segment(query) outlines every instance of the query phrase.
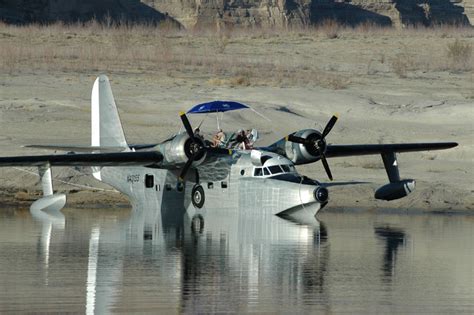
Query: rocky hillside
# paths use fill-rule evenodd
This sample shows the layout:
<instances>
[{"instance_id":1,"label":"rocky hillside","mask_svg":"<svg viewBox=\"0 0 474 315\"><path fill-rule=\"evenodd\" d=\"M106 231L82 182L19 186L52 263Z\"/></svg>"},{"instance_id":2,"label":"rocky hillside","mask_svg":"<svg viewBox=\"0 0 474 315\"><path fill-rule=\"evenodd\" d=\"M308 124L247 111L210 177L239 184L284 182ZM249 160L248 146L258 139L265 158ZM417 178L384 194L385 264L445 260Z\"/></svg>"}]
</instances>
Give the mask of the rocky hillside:
<instances>
[{"instance_id":1,"label":"rocky hillside","mask_svg":"<svg viewBox=\"0 0 474 315\"><path fill-rule=\"evenodd\" d=\"M259 26L264 27L294 27L317 24L329 19L349 25L356 25L363 23L400 27L416 24L426 25L449 24L460 24L467 25L474 20L474 0L258 0L100 0L0 0L0 19L12 23L46 22L58 20L67 21L87 20L93 18L102 19L106 16L118 20L150 22L177 21L186 28L215 27L219 28L236 26L245 27Z\"/></svg>"},{"instance_id":2,"label":"rocky hillside","mask_svg":"<svg viewBox=\"0 0 474 315\"><path fill-rule=\"evenodd\" d=\"M257 26L296 26L316 24L328 19L335 20L345 24L354 25L367 22L380 25L401 27L412 24L432 25L437 24L469 24L469 20L465 13L465 7L471 18L474 18L474 0L265 0L261 1L249 0L142 0L148 5L162 12L166 12L175 18L187 28L206 26L210 25L220 27L228 25Z\"/></svg>"},{"instance_id":3,"label":"rocky hillside","mask_svg":"<svg viewBox=\"0 0 474 315\"><path fill-rule=\"evenodd\" d=\"M463 3L464 8L465 10L465 14L468 18L472 26L473 24L474 26L474 0L464 0Z\"/></svg>"},{"instance_id":4,"label":"rocky hillside","mask_svg":"<svg viewBox=\"0 0 474 315\"><path fill-rule=\"evenodd\" d=\"M94 18L98 20L157 23L167 20L172 21L171 18L151 7L137 0L32 0L0 0L0 19L8 23L17 23L21 24L26 23L37 22L42 23L47 22L62 21L66 22L87 21Z\"/></svg>"}]
</instances>

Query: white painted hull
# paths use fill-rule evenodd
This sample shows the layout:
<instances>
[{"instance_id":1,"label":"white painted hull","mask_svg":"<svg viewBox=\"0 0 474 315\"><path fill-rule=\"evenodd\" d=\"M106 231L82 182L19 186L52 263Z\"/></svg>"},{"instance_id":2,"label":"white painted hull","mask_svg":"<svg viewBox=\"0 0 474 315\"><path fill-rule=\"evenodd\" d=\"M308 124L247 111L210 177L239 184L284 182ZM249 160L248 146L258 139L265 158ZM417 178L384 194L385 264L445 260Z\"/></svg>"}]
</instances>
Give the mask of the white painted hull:
<instances>
[{"instance_id":1,"label":"white painted hull","mask_svg":"<svg viewBox=\"0 0 474 315\"><path fill-rule=\"evenodd\" d=\"M128 196L133 207L137 209L143 208L150 209L161 209L163 214L180 211L187 212L191 216L195 213L218 212L233 212L237 211L241 213L265 215L269 214L274 215L281 214L310 216L314 217L321 207L320 203L316 201L313 196L315 185L305 185L267 178L258 179L252 178L232 178L232 174L223 180L214 182L200 181L200 185L203 187L205 200L202 208L195 207L191 200L191 191L195 184L195 179L188 180L182 192L177 190L177 177L174 172L160 169L137 167L118 168L114 167L106 167L101 170L102 180ZM146 187L145 179L146 175L153 176L153 187Z\"/></svg>"}]
</instances>

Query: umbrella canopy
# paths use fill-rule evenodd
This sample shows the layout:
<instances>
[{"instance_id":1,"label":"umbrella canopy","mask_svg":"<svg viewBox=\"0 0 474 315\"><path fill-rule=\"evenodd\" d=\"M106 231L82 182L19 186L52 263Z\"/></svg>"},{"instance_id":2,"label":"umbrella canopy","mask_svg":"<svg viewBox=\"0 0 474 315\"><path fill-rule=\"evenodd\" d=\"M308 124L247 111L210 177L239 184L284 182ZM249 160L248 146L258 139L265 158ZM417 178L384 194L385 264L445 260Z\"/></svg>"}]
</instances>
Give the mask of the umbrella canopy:
<instances>
[{"instance_id":1,"label":"umbrella canopy","mask_svg":"<svg viewBox=\"0 0 474 315\"><path fill-rule=\"evenodd\" d=\"M213 102L209 102L196 105L190 109L187 113L194 114L208 113L215 112L224 112L234 110L244 109L249 107L243 104L237 102L229 101L211 101Z\"/></svg>"}]
</instances>

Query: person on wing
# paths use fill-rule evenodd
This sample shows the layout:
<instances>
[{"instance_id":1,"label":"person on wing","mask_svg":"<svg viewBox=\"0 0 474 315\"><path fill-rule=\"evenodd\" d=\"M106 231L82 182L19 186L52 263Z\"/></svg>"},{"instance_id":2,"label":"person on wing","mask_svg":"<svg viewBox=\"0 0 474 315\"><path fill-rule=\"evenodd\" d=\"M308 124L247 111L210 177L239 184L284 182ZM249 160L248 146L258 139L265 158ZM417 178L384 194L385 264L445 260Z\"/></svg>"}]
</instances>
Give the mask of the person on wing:
<instances>
[{"instance_id":1,"label":"person on wing","mask_svg":"<svg viewBox=\"0 0 474 315\"><path fill-rule=\"evenodd\" d=\"M194 131L194 136L199 139L204 141L204 138L200 132L200 128L196 128Z\"/></svg>"},{"instance_id":2,"label":"person on wing","mask_svg":"<svg viewBox=\"0 0 474 315\"><path fill-rule=\"evenodd\" d=\"M212 140L212 142L211 146L214 147L218 147L222 146L225 140L225 134L222 129L219 129L219 130L214 136Z\"/></svg>"},{"instance_id":3,"label":"person on wing","mask_svg":"<svg viewBox=\"0 0 474 315\"><path fill-rule=\"evenodd\" d=\"M255 141L251 141L253 140L253 135L250 129L247 129L246 133L245 131L244 148L245 150L249 150L253 149L253 145L251 144Z\"/></svg>"},{"instance_id":4,"label":"person on wing","mask_svg":"<svg viewBox=\"0 0 474 315\"><path fill-rule=\"evenodd\" d=\"M235 145L236 145L238 149L245 150L251 149L250 141L249 140L245 131L245 130L240 129L238 132L238 133L235 140Z\"/></svg>"}]
</instances>

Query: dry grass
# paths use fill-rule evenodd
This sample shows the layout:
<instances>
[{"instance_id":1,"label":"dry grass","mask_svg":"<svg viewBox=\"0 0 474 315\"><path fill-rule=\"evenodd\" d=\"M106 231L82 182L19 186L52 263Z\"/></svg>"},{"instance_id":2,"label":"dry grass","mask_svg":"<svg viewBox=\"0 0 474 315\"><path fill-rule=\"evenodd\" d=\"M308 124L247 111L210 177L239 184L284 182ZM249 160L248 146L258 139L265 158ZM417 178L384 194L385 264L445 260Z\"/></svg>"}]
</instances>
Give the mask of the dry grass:
<instances>
[{"instance_id":1,"label":"dry grass","mask_svg":"<svg viewBox=\"0 0 474 315\"><path fill-rule=\"evenodd\" d=\"M406 78L409 67L410 60L406 54L401 53L396 55L391 64L394 72L398 77L402 78Z\"/></svg>"},{"instance_id":2,"label":"dry grass","mask_svg":"<svg viewBox=\"0 0 474 315\"><path fill-rule=\"evenodd\" d=\"M459 70L463 70L467 71L472 69L472 44L462 41L456 38L455 41L451 43L448 43L447 48L447 57L449 58L451 69Z\"/></svg>"},{"instance_id":3,"label":"dry grass","mask_svg":"<svg viewBox=\"0 0 474 315\"><path fill-rule=\"evenodd\" d=\"M326 20L320 25L318 29L324 33L328 39L334 39L338 38L341 27L335 20L327 19L329 20Z\"/></svg>"},{"instance_id":4,"label":"dry grass","mask_svg":"<svg viewBox=\"0 0 474 315\"><path fill-rule=\"evenodd\" d=\"M364 25L357 28L347 28L330 21L316 28L281 30L256 29L252 30L227 30L219 32L209 30L181 31L162 25L158 27L143 25L108 25L93 21L85 25L67 25L59 23L47 26L36 25L16 26L0 24L0 70L10 73L25 71L124 72L157 73L165 77L184 78L197 77L211 85L245 86L249 85L304 86L320 86L331 89L344 89L368 74L374 81L381 75L393 74L402 78L412 71L443 71L453 69L470 69L472 65L472 44L474 35L472 30L444 27L434 29L414 28L399 30L376 27L372 25Z\"/></svg>"}]
</instances>

